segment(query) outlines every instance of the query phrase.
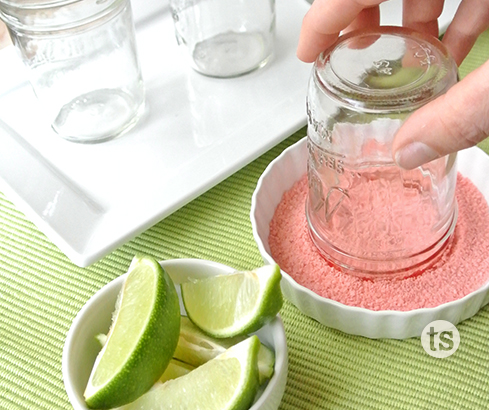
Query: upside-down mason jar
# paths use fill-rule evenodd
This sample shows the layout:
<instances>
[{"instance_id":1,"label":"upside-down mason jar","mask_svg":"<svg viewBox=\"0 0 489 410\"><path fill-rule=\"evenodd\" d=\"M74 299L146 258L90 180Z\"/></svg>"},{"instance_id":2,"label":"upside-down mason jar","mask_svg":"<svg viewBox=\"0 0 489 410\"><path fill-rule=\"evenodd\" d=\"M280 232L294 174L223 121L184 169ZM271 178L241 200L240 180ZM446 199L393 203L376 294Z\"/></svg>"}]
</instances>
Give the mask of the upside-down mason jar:
<instances>
[{"instance_id":1,"label":"upside-down mason jar","mask_svg":"<svg viewBox=\"0 0 489 410\"><path fill-rule=\"evenodd\" d=\"M144 87L136 48L135 35L130 0L0 0L0 17L7 25L13 42L28 70L29 80L40 102L39 106L55 131L61 136L72 141L89 143L103 141L116 137L134 126L144 109Z\"/></svg>"},{"instance_id":2,"label":"upside-down mason jar","mask_svg":"<svg viewBox=\"0 0 489 410\"><path fill-rule=\"evenodd\" d=\"M311 238L324 258L347 273L365 278L405 277L421 272L434 263L445 248L454 230L457 217L457 206L455 197L456 175L456 154L445 156L412 170L404 170L396 165L392 156L392 140L407 117L416 110L444 93L457 82L457 66L442 43L435 38L398 27L382 27L371 32L353 32L343 36L330 48L321 54L314 65L307 96L308 134L308 195L306 203L306 214Z\"/></svg>"}]
</instances>

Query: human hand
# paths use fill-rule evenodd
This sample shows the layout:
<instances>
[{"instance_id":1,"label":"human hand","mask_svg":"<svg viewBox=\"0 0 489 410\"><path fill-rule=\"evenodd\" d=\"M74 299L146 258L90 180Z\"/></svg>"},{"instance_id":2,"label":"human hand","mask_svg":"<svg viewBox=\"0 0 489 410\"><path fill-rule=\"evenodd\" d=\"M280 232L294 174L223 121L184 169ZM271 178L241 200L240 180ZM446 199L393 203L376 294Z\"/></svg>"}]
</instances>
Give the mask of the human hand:
<instances>
[{"instance_id":1,"label":"human hand","mask_svg":"<svg viewBox=\"0 0 489 410\"><path fill-rule=\"evenodd\" d=\"M5 47L10 44L11 44L10 37L9 37L7 28L4 23L0 20L0 49L1 49Z\"/></svg>"},{"instance_id":2,"label":"human hand","mask_svg":"<svg viewBox=\"0 0 489 410\"><path fill-rule=\"evenodd\" d=\"M436 158L474 145L486 138L489 133L489 64L488 61L453 87L444 95L418 110L408 118L397 134L393 143L393 155L398 165L404 168L414 168ZM379 4L386 0L315 0L304 19L297 51L298 58L306 62L312 62L324 50L333 44L341 32L347 32L357 29L364 29L379 26L380 20ZM463 0L452 22L444 35L443 42L458 64L462 62L480 34L489 28L489 0ZM437 20L443 9L444 0L403 0L403 26L438 37L438 25Z\"/></svg>"}]
</instances>

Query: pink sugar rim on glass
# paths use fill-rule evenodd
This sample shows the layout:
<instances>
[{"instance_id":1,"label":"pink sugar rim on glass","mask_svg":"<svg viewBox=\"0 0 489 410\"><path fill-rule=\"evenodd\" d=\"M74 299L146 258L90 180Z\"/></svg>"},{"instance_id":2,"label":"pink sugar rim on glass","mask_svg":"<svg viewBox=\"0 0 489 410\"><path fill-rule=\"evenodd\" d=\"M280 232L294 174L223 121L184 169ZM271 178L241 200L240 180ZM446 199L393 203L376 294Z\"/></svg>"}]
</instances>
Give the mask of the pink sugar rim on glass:
<instances>
[{"instance_id":1,"label":"pink sugar rim on glass","mask_svg":"<svg viewBox=\"0 0 489 410\"><path fill-rule=\"evenodd\" d=\"M489 207L484 197L472 182L459 174L457 182L457 199L459 207L459 215L452 242L438 263L418 276L402 279L370 281L356 278L340 271L330 265L322 258L309 236L304 209L307 190L307 179L305 175L288 191L283 196L270 223L269 245L272 257L290 277L319 296L350 306L364 308L375 311L386 310L406 311L434 307L460 299L477 290L489 280Z\"/></svg>"}]
</instances>

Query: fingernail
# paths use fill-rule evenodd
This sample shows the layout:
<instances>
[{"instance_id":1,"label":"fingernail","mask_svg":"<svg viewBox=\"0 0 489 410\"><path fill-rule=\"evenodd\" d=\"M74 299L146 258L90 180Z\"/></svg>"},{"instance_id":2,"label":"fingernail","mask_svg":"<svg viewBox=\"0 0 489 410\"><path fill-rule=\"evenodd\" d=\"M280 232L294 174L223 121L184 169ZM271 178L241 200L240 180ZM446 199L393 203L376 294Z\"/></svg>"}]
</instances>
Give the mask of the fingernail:
<instances>
[{"instance_id":1,"label":"fingernail","mask_svg":"<svg viewBox=\"0 0 489 410\"><path fill-rule=\"evenodd\" d=\"M413 169L437 158L441 156L434 150L432 148L421 142L414 142L407 145L400 149L395 155L395 160L398 166L405 169Z\"/></svg>"}]
</instances>

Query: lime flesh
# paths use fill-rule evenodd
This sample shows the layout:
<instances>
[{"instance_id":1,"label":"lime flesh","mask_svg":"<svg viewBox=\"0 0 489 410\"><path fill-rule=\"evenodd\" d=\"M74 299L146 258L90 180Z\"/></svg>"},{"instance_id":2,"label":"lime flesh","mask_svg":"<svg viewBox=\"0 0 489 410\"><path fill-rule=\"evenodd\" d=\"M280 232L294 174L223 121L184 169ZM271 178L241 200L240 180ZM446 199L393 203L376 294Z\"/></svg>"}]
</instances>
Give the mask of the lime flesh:
<instances>
[{"instance_id":1,"label":"lime flesh","mask_svg":"<svg viewBox=\"0 0 489 410\"><path fill-rule=\"evenodd\" d=\"M163 383L169 380L175 379L179 377L183 376L187 374L196 368L193 366L175 359L171 359L163 374L158 381L156 385L159 383Z\"/></svg>"},{"instance_id":2,"label":"lime flesh","mask_svg":"<svg viewBox=\"0 0 489 410\"><path fill-rule=\"evenodd\" d=\"M174 358L178 360L196 367L200 366L205 363L223 353L232 346L240 342L246 338L245 336L237 336L230 338L215 338L204 333L186 317L182 316L181 320L180 335L177 347L174 354ZM275 358L274 351L261 343L258 355L258 360L259 382L261 384L271 377L274 370Z\"/></svg>"}]
</instances>

